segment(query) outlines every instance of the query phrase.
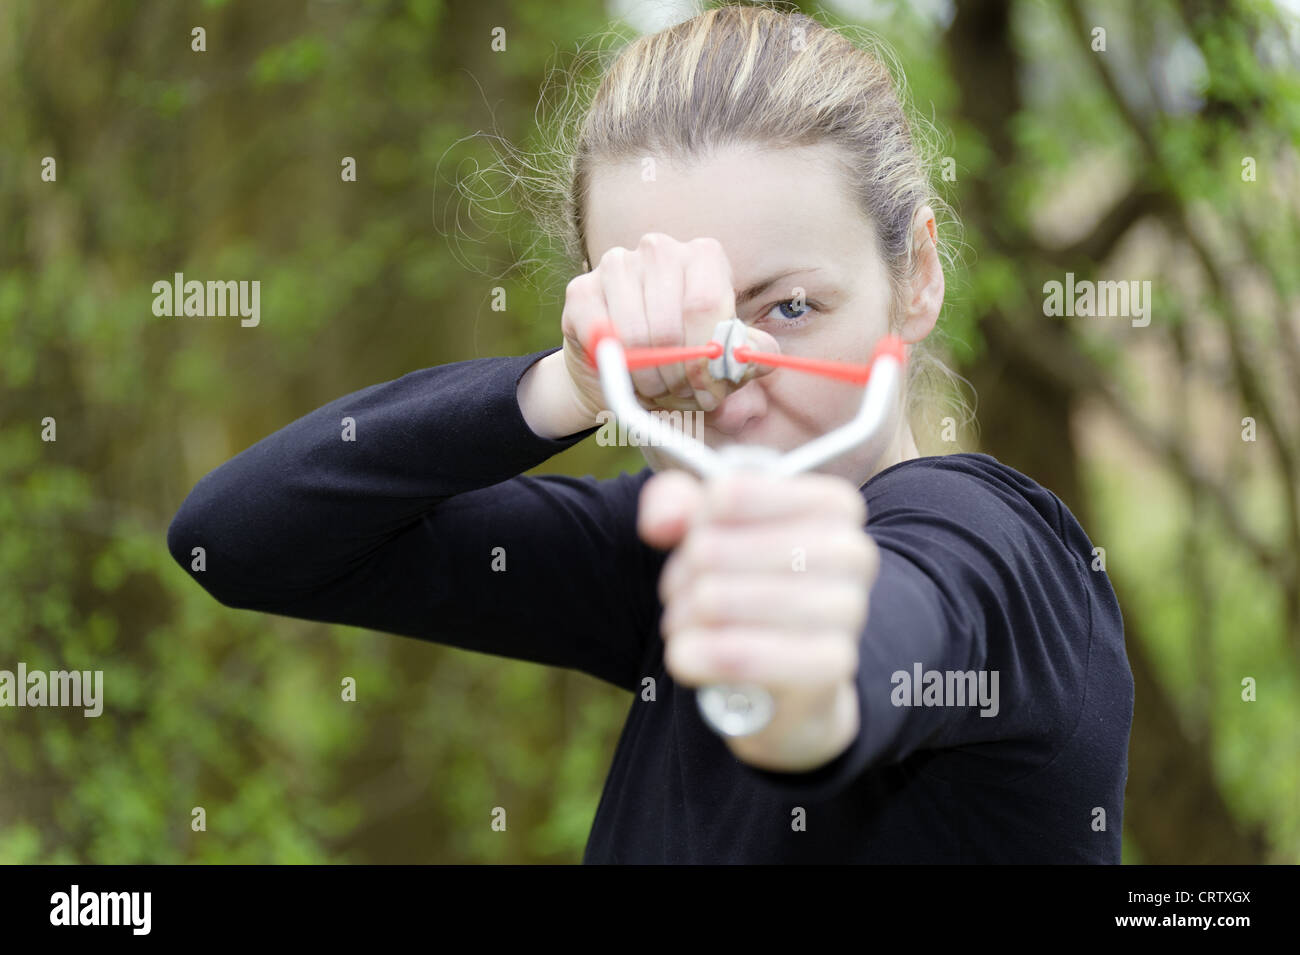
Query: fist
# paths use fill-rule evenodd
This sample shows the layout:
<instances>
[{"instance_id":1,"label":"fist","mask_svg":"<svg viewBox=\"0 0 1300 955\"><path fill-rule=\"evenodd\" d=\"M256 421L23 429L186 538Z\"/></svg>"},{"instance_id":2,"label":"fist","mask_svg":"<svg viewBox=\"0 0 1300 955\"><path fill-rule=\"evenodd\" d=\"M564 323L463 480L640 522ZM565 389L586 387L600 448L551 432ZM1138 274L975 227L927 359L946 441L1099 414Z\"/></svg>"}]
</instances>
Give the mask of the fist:
<instances>
[{"instance_id":1,"label":"fist","mask_svg":"<svg viewBox=\"0 0 1300 955\"><path fill-rule=\"evenodd\" d=\"M702 237L683 242L663 233L646 233L633 251L619 246L607 250L594 269L569 281L561 323L565 364L578 406L593 420L605 406L605 397L586 345L596 324L608 322L626 347L701 345L708 341L718 322L737 316L731 264L718 240ZM630 375L638 402L645 408L714 411L728 395L748 381L771 373L773 368L750 363L740 384L711 377L707 358L633 370ZM780 351L774 337L751 326L747 328L748 344L761 351Z\"/></svg>"},{"instance_id":2,"label":"fist","mask_svg":"<svg viewBox=\"0 0 1300 955\"><path fill-rule=\"evenodd\" d=\"M681 470L658 472L642 489L637 530L644 541L661 549L674 548L659 581L666 668L675 681L688 686L722 683L757 683L773 693L777 714L769 728L734 746L756 748L750 761L778 768L806 768L824 761L851 741L847 722L856 736L858 645L879 563L878 549L865 529L866 509L859 490L841 477L813 473L782 477L744 471L702 482Z\"/></svg>"}]
</instances>

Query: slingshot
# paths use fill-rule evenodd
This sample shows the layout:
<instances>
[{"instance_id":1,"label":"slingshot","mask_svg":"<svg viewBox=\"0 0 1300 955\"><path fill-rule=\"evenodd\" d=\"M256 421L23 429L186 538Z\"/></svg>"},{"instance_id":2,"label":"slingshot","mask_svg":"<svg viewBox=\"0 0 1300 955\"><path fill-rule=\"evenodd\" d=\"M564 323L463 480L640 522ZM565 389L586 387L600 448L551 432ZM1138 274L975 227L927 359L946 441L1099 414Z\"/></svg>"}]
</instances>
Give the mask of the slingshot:
<instances>
[{"instance_id":1,"label":"slingshot","mask_svg":"<svg viewBox=\"0 0 1300 955\"><path fill-rule=\"evenodd\" d=\"M599 372L602 389L614 415L703 479L743 469L786 476L806 471L853 448L865 446L874 460L883 452L890 438L905 355L902 342L892 335L879 341L868 366L757 351L745 345L745 325L739 318L718 322L711 341L702 346L662 348L624 348L608 321L594 328L586 348ZM698 359L709 358L708 371L715 378L740 383L749 364L785 368L866 386L859 410L851 421L786 453L759 446L734 444L715 449L672 427L641 406L635 396L630 370ZM717 733L732 737L750 736L768 725L775 709L771 694L760 685L746 684L702 686L696 696L703 718Z\"/></svg>"}]
</instances>

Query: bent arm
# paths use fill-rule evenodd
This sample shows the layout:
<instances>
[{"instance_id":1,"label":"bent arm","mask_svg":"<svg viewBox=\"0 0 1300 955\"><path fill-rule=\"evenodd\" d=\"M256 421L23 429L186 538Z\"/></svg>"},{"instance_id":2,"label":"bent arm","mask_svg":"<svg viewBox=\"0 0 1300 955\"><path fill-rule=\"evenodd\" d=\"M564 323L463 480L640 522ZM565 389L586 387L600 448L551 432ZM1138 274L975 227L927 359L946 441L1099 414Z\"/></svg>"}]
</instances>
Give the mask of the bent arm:
<instances>
[{"instance_id":1,"label":"bent arm","mask_svg":"<svg viewBox=\"0 0 1300 955\"><path fill-rule=\"evenodd\" d=\"M1046 765L1068 734L1082 697L1091 628L1091 598L1078 573L1078 558L1029 508L1010 501L977 479L925 462L914 462L868 486L868 528L880 548L881 561L859 642L859 664L856 680L859 726L852 743L830 762L803 774L748 768L765 783L789 793L824 799L840 793L870 769L900 762L922 751L1013 741L1022 767Z\"/></svg>"},{"instance_id":2,"label":"bent arm","mask_svg":"<svg viewBox=\"0 0 1300 955\"><path fill-rule=\"evenodd\" d=\"M624 590L640 555L627 542L634 515L636 478L624 475L611 481L521 474L590 434L594 428L556 439L535 434L524 419L517 394L521 377L549 351L526 356L478 359L424 369L334 400L260 441L203 477L182 504L167 533L170 553L209 593L228 606L377 629L490 653L579 669L623 686L639 665L636 608ZM197 547L204 548L206 569L195 571L192 555Z\"/></svg>"}]
</instances>

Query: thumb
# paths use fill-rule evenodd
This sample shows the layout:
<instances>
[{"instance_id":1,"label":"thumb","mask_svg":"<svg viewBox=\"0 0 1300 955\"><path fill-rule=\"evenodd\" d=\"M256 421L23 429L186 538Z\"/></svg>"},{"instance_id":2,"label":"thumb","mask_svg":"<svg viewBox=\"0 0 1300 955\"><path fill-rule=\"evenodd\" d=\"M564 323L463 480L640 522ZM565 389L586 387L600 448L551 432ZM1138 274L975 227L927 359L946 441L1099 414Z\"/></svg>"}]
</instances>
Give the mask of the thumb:
<instances>
[{"instance_id":1,"label":"thumb","mask_svg":"<svg viewBox=\"0 0 1300 955\"><path fill-rule=\"evenodd\" d=\"M645 483L640 494L638 517L638 534L646 543L662 550L667 550L677 545L684 535L692 517L704 501L703 486L699 479L682 470L673 469L658 472Z\"/></svg>"},{"instance_id":2,"label":"thumb","mask_svg":"<svg viewBox=\"0 0 1300 955\"><path fill-rule=\"evenodd\" d=\"M733 393L757 378L767 375L776 370L774 367L753 362L748 362L741 366L745 371L739 383L724 378L720 379L713 378L711 374L704 373L702 384L715 400L715 409ZM768 333L752 326L746 326L743 346L753 351L781 354L781 348L776 339ZM698 403L691 401L691 407L699 407ZM707 367L707 361L701 361L701 367Z\"/></svg>"},{"instance_id":3,"label":"thumb","mask_svg":"<svg viewBox=\"0 0 1300 955\"><path fill-rule=\"evenodd\" d=\"M746 346L755 351L781 354L781 349L779 343L770 333L749 325L746 329ZM759 374L768 373L775 369L765 366L758 366L755 371Z\"/></svg>"}]
</instances>

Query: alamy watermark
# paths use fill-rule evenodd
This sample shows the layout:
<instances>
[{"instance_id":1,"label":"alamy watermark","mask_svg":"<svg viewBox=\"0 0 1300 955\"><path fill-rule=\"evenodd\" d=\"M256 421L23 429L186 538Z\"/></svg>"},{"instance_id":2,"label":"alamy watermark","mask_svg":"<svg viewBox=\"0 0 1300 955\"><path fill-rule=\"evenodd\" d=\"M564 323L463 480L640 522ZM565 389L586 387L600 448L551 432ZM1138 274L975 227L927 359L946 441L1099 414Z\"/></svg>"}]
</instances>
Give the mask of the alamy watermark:
<instances>
[{"instance_id":1,"label":"alamy watermark","mask_svg":"<svg viewBox=\"0 0 1300 955\"><path fill-rule=\"evenodd\" d=\"M155 296L152 307L153 315L161 317L210 317L241 316L241 327L256 327L260 321L260 280L212 281L185 280L182 272L176 272L172 282L160 279L151 287Z\"/></svg>"},{"instance_id":2,"label":"alamy watermark","mask_svg":"<svg viewBox=\"0 0 1300 955\"><path fill-rule=\"evenodd\" d=\"M682 444L688 437L704 442L704 412L699 410L684 411L655 409L647 412L661 427L648 435L634 424L630 425L616 417L612 411L602 409L597 416L598 430L596 436L599 446L670 447Z\"/></svg>"},{"instance_id":3,"label":"alamy watermark","mask_svg":"<svg viewBox=\"0 0 1300 955\"><path fill-rule=\"evenodd\" d=\"M1136 281L1099 281L1083 280L1076 283L1073 272L1067 272L1064 283L1055 280L1046 282L1043 287L1044 298L1043 315L1051 317L1131 317L1133 327L1145 327L1150 324L1151 294L1151 280Z\"/></svg>"},{"instance_id":4,"label":"alamy watermark","mask_svg":"<svg viewBox=\"0 0 1300 955\"><path fill-rule=\"evenodd\" d=\"M99 717L103 709L103 671L28 671L24 662L18 662L16 674L8 670L0 670L0 706L35 707L82 707L84 717Z\"/></svg>"},{"instance_id":5,"label":"alamy watermark","mask_svg":"<svg viewBox=\"0 0 1300 955\"><path fill-rule=\"evenodd\" d=\"M148 935L151 930L151 891L115 892L81 892L79 885L72 884L69 892L56 892L51 897L50 924L56 926L131 926L134 935Z\"/></svg>"},{"instance_id":6,"label":"alamy watermark","mask_svg":"<svg viewBox=\"0 0 1300 955\"><path fill-rule=\"evenodd\" d=\"M953 671L923 670L922 663L915 662L911 673L899 669L890 676L894 687L890 696L893 706L981 706L980 717L994 717L999 711L999 671Z\"/></svg>"}]
</instances>

